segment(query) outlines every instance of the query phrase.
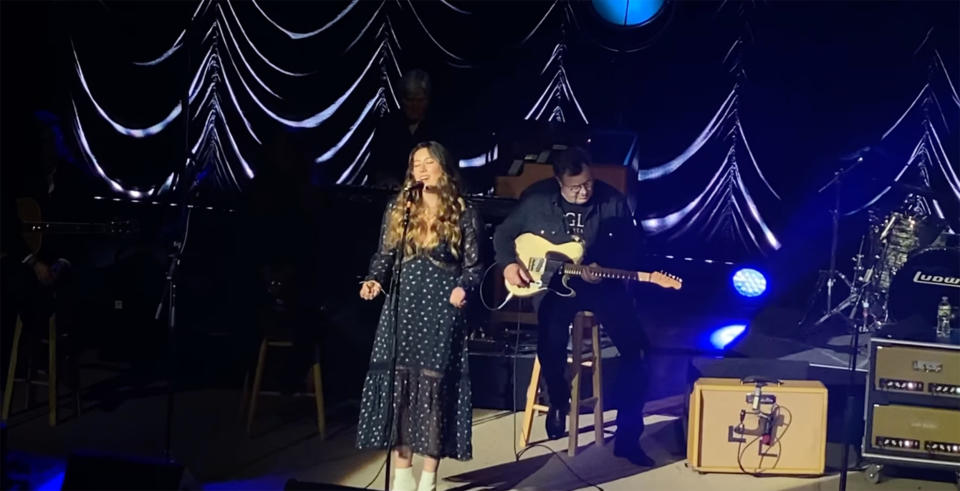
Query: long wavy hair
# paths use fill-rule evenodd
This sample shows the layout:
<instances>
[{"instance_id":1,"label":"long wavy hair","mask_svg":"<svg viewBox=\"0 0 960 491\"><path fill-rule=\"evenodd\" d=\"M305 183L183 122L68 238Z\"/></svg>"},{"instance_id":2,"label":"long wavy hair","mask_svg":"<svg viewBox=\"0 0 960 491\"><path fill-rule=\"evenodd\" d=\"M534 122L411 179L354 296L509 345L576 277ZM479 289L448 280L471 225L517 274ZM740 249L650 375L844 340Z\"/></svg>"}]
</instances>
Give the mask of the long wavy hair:
<instances>
[{"instance_id":1,"label":"long wavy hair","mask_svg":"<svg viewBox=\"0 0 960 491\"><path fill-rule=\"evenodd\" d=\"M415 198L411 203L410 221L406 239L404 254L408 256L415 254L419 250L429 250L444 242L448 244L454 257L459 257L461 250L461 232L460 221L465 209L466 204L460 193L460 181L458 173L447 150L439 143L432 141L418 143L409 154L407 171L405 175L404 188L415 183L413 168L414 154L421 149L425 149L440 163L443 173L435 190L439 198L439 203L434 215L424 204L421 191L417 191ZM403 231L404 197L402 193L394 200L389 217L389 227L386 236L385 245L387 249L394 249L400 241Z\"/></svg>"}]
</instances>

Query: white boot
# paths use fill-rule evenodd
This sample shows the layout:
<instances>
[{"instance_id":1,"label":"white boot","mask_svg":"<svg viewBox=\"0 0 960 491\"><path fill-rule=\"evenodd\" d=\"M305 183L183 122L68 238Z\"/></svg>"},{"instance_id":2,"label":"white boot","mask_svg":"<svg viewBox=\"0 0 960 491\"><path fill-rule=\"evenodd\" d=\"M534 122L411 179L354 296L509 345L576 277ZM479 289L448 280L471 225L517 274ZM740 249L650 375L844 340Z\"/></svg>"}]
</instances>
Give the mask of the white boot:
<instances>
[{"instance_id":1,"label":"white boot","mask_svg":"<svg viewBox=\"0 0 960 491\"><path fill-rule=\"evenodd\" d=\"M430 472L424 470L421 474L419 484L417 491L436 491L437 487L437 476L436 472Z\"/></svg>"},{"instance_id":2,"label":"white boot","mask_svg":"<svg viewBox=\"0 0 960 491\"><path fill-rule=\"evenodd\" d=\"M393 484L390 489L397 491L417 491L417 483L413 473L413 468L412 467L400 468L395 468L395 472Z\"/></svg>"}]
</instances>

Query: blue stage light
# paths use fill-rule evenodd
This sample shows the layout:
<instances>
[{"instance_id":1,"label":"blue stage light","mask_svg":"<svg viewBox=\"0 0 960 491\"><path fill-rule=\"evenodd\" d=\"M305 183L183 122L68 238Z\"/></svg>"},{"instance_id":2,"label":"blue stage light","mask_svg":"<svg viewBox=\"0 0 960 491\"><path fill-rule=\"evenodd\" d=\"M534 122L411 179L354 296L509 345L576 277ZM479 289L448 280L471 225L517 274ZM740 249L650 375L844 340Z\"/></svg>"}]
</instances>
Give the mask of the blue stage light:
<instances>
[{"instance_id":1,"label":"blue stage light","mask_svg":"<svg viewBox=\"0 0 960 491\"><path fill-rule=\"evenodd\" d=\"M709 339L712 346L718 350L722 350L744 333L747 326L744 324L734 324L717 329L710 335Z\"/></svg>"},{"instance_id":2,"label":"blue stage light","mask_svg":"<svg viewBox=\"0 0 960 491\"><path fill-rule=\"evenodd\" d=\"M593 5L595 9L602 18L607 21L622 26L635 26L643 24L651 20L660 11L666 0L593 0Z\"/></svg>"},{"instance_id":3,"label":"blue stage light","mask_svg":"<svg viewBox=\"0 0 960 491\"><path fill-rule=\"evenodd\" d=\"M732 278L732 282L734 287L739 294L746 297L756 297L761 295L766 291L767 285L767 280L765 276L757 270L749 268L742 268L735 272Z\"/></svg>"},{"instance_id":4,"label":"blue stage light","mask_svg":"<svg viewBox=\"0 0 960 491\"><path fill-rule=\"evenodd\" d=\"M60 471L50 478L39 485L36 489L39 491L54 491L61 490L64 481L65 475L65 471Z\"/></svg>"}]
</instances>

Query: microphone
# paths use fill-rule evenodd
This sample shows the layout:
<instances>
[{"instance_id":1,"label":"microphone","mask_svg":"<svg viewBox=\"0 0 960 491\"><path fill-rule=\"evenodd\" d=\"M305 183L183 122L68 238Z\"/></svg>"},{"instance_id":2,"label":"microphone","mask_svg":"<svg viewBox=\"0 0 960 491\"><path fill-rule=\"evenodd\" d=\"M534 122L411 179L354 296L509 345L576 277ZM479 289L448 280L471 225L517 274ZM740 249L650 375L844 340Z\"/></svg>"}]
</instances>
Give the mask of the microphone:
<instances>
[{"instance_id":1,"label":"microphone","mask_svg":"<svg viewBox=\"0 0 960 491\"><path fill-rule=\"evenodd\" d=\"M415 181L410 183L403 188L403 193L408 201L416 201L418 198L416 191L421 191L424 187L424 183L421 181Z\"/></svg>"},{"instance_id":2,"label":"microphone","mask_svg":"<svg viewBox=\"0 0 960 491\"><path fill-rule=\"evenodd\" d=\"M424 186L424 182L422 181L415 181L413 182L408 184L404 187L403 191L405 192L409 192L417 190L421 190Z\"/></svg>"}]
</instances>

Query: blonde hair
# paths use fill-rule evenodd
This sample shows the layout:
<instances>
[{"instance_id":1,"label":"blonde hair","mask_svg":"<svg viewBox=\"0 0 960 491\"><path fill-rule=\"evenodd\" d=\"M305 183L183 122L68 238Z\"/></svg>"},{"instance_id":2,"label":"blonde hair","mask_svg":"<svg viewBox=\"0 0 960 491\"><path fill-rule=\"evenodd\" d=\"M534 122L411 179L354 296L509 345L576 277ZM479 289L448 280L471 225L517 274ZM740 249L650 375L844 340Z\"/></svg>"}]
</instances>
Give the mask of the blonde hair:
<instances>
[{"instance_id":1,"label":"blonde hair","mask_svg":"<svg viewBox=\"0 0 960 491\"><path fill-rule=\"evenodd\" d=\"M410 221L405 244L404 254L408 256L415 254L419 250L429 250L435 248L443 241L448 244L454 256L459 258L461 247L461 233L460 220L466 208L466 203L460 195L458 174L450 168L451 160L445 148L438 143L430 141L417 144L409 155L404 187L414 183L412 170L414 154L421 149L426 149L441 165L443 173L436 190L439 200L435 215L430 216L431 211L425 206L421 196L410 202ZM391 205L388 229L384 245L388 250L397 247L403 233L403 217L406 204L401 193Z\"/></svg>"}]
</instances>

